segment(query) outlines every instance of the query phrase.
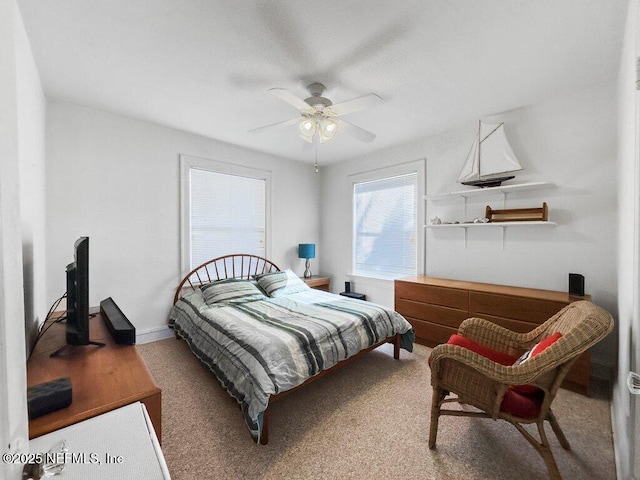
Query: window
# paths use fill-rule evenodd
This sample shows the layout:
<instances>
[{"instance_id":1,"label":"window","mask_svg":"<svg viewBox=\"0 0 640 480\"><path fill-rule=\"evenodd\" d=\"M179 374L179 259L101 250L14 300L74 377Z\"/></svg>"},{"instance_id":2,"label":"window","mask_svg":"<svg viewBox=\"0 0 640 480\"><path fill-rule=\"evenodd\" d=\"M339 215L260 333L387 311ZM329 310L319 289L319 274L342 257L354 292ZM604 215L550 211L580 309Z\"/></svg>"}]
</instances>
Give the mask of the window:
<instances>
[{"instance_id":1,"label":"window","mask_svg":"<svg viewBox=\"0 0 640 480\"><path fill-rule=\"evenodd\" d=\"M352 274L371 277L394 278L405 275L414 275L422 271L423 227L421 201L424 190L423 162L412 163L366 175L359 175L353 178L353 231Z\"/></svg>"},{"instance_id":2,"label":"window","mask_svg":"<svg viewBox=\"0 0 640 480\"><path fill-rule=\"evenodd\" d=\"M185 156L181 156L182 206L182 267L184 273L215 257L236 253L249 253L268 258L268 223L270 179L270 172Z\"/></svg>"}]
</instances>

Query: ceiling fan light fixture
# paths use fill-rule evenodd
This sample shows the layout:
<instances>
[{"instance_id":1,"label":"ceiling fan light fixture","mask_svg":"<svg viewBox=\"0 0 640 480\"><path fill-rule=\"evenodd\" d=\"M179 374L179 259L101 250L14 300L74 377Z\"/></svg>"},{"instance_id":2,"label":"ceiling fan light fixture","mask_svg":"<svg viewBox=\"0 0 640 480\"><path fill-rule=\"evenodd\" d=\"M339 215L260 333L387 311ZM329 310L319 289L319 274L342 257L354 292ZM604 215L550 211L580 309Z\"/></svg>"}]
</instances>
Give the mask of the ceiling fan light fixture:
<instances>
[{"instance_id":1,"label":"ceiling fan light fixture","mask_svg":"<svg viewBox=\"0 0 640 480\"><path fill-rule=\"evenodd\" d=\"M382 99L378 95L371 93L343 102L335 104L329 99L323 96L326 88L323 84L315 83L307 86L310 96L304 100L285 88L273 88L268 91L300 111L301 117L299 117L250 130L249 133L257 133L271 128L298 124L298 135L307 142L317 145L332 140L338 130L346 132L357 139L367 143L376 139L374 134L347 122L338 117L361 110L374 104L380 103Z\"/></svg>"},{"instance_id":2,"label":"ceiling fan light fixture","mask_svg":"<svg viewBox=\"0 0 640 480\"><path fill-rule=\"evenodd\" d=\"M318 123L318 135L320 138L320 143L325 143L332 139L338 130L338 125L335 120L327 117L323 117Z\"/></svg>"},{"instance_id":3,"label":"ceiling fan light fixture","mask_svg":"<svg viewBox=\"0 0 640 480\"><path fill-rule=\"evenodd\" d=\"M316 122L314 119L305 117L299 124L299 129L302 134L308 137L312 137L316 132Z\"/></svg>"},{"instance_id":4,"label":"ceiling fan light fixture","mask_svg":"<svg viewBox=\"0 0 640 480\"><path fill-rule=\"evenodd\" d=\"M333 119L329 118L322 118L324 119L320 122L320 126L323 134L328 137L331 137L336 133L337 129L337 124Z\"/></svg>"}]
</instances>

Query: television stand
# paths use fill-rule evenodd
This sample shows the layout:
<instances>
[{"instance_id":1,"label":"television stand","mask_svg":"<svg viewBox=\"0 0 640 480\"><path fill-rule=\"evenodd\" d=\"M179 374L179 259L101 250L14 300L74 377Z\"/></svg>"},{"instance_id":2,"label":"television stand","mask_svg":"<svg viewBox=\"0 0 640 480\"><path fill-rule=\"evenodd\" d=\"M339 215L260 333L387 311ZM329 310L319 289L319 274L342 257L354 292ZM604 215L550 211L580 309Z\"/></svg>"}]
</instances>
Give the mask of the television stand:
<instances>
[{"instance_id":1,"label":"television stand","mask_svg":"<svg viewBox=\"0 0 640 480\"><path fill-rule=\"evenodd\" d=\"M135 345L120 345L115 343L99 312L90 322L91 338L105 343L105 347L92 347L85 350L79 349L70 349L56 358L51 358L50 353L60 349L66 342L65 327L62 323L54 324L40 340L35 347L27 364L27 386L33 386L62 377L70 377L72 385L72 403L67 407L47 414L29 421L29 437L34 438L129 404L139 401L145 404L159 440L161 441L161 391L151 375Z\"/></svg>"},{"instance_id":2,"label":"television stand","mask_svg":"<svg viewBox=\"0 0 640 480\"><path fill-rule=\"evenodd\" d=\"M86 344L82 345L73 345L67 344L50 354L50 357L56 357L60 355L61 353L69 348L82 346L91 345L95 345L101 347L103 347L107 344L100 342L94 341L90 341Z\"/></svg>"}]
</instances>

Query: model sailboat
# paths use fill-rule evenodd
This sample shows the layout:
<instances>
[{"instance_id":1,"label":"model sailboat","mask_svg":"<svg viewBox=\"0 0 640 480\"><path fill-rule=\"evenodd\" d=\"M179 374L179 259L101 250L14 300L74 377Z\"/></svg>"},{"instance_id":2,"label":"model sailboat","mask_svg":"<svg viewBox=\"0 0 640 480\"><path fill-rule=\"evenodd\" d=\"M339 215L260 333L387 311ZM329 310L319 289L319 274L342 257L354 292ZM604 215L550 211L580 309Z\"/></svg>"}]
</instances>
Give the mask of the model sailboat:
<instances>
[{"instance_id":1,"label":"model sailboat","mask_svg":"<svg viewBox=\"0 0 640 480\"><path fill-rule=\"evenodd\" d=\"M505 176L503 174L523 170L516 157L506 137L504 129L504 123L496 124L483 123L479 121L478 134L471 148L457 182L465 185L487 187L499 186L504 181L514 178L514 176Z\"/></svg>"}]
</instances>

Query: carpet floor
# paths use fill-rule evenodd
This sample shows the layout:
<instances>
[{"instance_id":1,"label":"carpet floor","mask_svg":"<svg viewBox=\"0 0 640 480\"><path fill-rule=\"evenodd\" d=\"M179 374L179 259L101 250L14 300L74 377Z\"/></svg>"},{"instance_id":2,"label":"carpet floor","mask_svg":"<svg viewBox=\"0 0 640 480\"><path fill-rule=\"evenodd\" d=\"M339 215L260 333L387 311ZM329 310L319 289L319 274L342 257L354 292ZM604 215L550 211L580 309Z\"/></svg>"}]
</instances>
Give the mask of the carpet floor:
<instances>
[{"instance_id":1,"label":"carpet floor","mask_svg":"<svg viewBox=\"0 0 640 480\"><path fill-rule=\"evenodd\" d=\"M270 408L270 436L268 445L262 446L253 442L238 407L213 375L193 355L185 342L171 338L137 346L162 392L162 447L173 480L214 479L400 478L407 479L548 479L543 460L514 427L505 422L461 417L441 417L436 448L432 451L427 446L431 397L430 375L427 359L431 349L416 344L413 354L402 350L400 361L393 360L391 345L385 345L326 377L274 403ZM595 393L591 398L561 389L554 402L554 411L572 447L570 452L562 448L547 424L547 433L563 479L594 479L612 480L616 479L609 401L603 393Z\"/></svg>"}]
</instances>

